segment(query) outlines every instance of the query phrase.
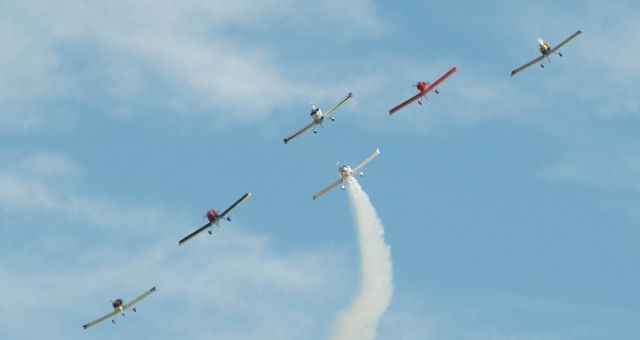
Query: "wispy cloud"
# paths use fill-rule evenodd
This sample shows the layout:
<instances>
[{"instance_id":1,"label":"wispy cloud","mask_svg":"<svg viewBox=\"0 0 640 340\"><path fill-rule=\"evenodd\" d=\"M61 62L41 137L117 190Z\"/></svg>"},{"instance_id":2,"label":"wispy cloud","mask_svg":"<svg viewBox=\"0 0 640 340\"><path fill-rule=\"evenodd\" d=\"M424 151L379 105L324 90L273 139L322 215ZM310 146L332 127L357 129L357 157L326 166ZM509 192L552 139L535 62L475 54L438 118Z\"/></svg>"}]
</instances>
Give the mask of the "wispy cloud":
<instances>
[{"instance_id":1,"label":"wispy cloud","mask_svg":"<svg viewBox=\"0 0 640 340\"><path fill-rule=\"evenodd\" d=\"M318 312L313 309L325 303L334 285L339 283L340 260L328 250L303 251L284 254L276 252L266 237L244 232L235 228L217 234L216 238L191 244L189 248L176 249L174 239L155 240L147 244L139 244L133 252L126 244L95 244L90 247L79 242L68 243L69 250L52 248L47 251L35 246L3 255L0 274L3 278L0 289L13 294L6 296L0 324L5 332L19 338L31 337L39 331L26 326L34 319L42 320L40 330L46 330L52 339L64 339L81 330L81 324L110 310L109 299L120 297L129 299L153 285L158 286L159 292L139 306L139 313L131 320L122 323L149 324L151 332L168 331L162 338L171 338L178 332L191 338L197 338L209 333L226 334L231 338L299 338L311 333L324 331L325 326L314 317ZM56 259L61 251L72 251L76 261L66 263ZM113 327L108 323L95 336L100 337L108 334L108 328ZM231 320L242 320L251 324L225 324ZM58 330L55 323L60 323L65 326Z\"/></svg>"},{"instance_id":2,"label":"wispy cloud","mask_svg":"<svg viewBox=\"0 0 640 340\"><path fill-rule=\"evenodd\" d=\"M73 180L57 186L48 184L83 171L73 161L61 155L36 154L11 157L15 165L10 169L0 169L0 210L9 215L21 215L38 228L25 239L23 228L21 237L2 238L4 252L0 256L0 291L11 292L0 310L0 325L5 335L14 338L26 338L44 336L54 339L66 339L81 331L81 324L110 310L109 300L117 297L130 298L153 285L160 291L139 307L135 324L148 323L152 332L163 334L157 338L173 338L178 334L192 338L208 338L212 331L227 339L302 338L328 331L329 325L316 316L331 312L320 308L343 295L341 273L345 272L343 255L334 249L320 248L279 252L270 237L246 231L239 225L215 231L214 237L203 236L184 247L177 248L178 235L168 226L178 223L180 213L150 206L123 206L108 199L79 192ZM68 222L87 230L93 227L109 231L110 236L88 239L85 232L68 227L59 230L59 224ZM22 174L22 170L35 165L51 164L51 171ZM3 219L0 223L1 234L14 236L17 227ZM95 337L109 337L111 324ZM40 320L38 330L28 326L34 320Z\"/></svg>"},{"instance_id":3,"label":"wispy cloud","mask_svg":"<svg viewBox=\"0 0 640 340\"><path fill-rule=\"evenodd\" d=\"M344 4L333 0L311 5L284 0L220 2L193 1L176 4L149 2L68 2L62 5L36 1L5 4L0 15L0 44L7 47L0 54L3 64L10 66L0 73L0 99L6 103L1 125L5 130L37 126L42 119L69 112L59 112L57 103L77 103L86 108L86 100L107 105L98 105L91 111L135 115L151 109L203 115L220 124L231 122L251 122L268 117L275 108L281 108L294 98L312 92L323 92L321 87L310 85L310 79L294 70L304 66L277 49L278 43L288 38L271 39L267 33L283 35L282 28L290 27L289 39L298 39L301 32L335 35L343 28L348 28L348 36L374 36L382 30L373 2L365 0Z\"/></svg>"}]
</instances>

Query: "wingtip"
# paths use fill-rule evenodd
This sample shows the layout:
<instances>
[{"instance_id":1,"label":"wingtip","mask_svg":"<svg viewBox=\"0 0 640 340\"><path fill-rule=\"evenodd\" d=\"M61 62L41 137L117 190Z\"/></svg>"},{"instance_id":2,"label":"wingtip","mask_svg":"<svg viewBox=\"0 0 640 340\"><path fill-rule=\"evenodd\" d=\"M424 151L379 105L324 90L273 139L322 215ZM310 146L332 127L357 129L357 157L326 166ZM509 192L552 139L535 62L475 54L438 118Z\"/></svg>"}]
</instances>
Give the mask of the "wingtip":
<instances>
[{"instance_id":1,"label":"wingtip","mask_svg":"<svg viewBox=\"0 0 640 340\"><path fill-rule=\"evenodd\" d=\"M284 144L287 144L289 140L286 138L284 138L283 141Z\"/></svg>"},{"instance_id":2,"label":"wingtip","mask_svg":"<svg viewBox=\"0 0 640 340\"><path fill-rule=\"evenodd\" d=\"M84 325L82 326L85 331L88 327L87 325L86 325Z\"/></svg>"}]
</instances>

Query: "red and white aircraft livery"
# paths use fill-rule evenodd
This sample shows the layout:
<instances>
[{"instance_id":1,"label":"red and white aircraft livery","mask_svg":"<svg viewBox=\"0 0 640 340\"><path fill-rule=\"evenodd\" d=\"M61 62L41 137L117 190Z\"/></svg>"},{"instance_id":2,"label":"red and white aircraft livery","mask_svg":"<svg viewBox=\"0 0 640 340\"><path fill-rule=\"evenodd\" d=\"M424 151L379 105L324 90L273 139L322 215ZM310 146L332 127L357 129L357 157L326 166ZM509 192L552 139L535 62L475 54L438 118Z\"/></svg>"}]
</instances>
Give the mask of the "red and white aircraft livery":
<instances>
[{"instance_id":1,"label":"red and white aircraft livery","mask_svg":"<svg viewBox=\"0 0 640 340\"><path fill-rule=\"evenodd\" d=\"M430 84L427 82L420 82L416 84L416 88L418 89L419 93L404 102L393 108L389 112L390 116L391 115L413 102L418 100L418 104L422 105L422 102L425 98L427 93L431 92L433 89L436 94L440 92L435 88L450 76L457 71L457 67L454 67L441 77L432 84Z\"/></svg>"},{"instance_id":2,"label":"red and white aircraft livery","mask_svg":"<svg viewBox=\"0 0 640 340\"><path fill-rule=\"evenodd\" d=\"M334 121L333 113L348 100L354 96L350 93L346 96L336 104L328 111L324 113L318 108L316 108L312 103L312 109L309 115L312 117L313 121L292 135L283 139L283 141L285 144L297 137L311 128L318 125L323 126L324 119L327 118L331 119L331 121ZM314 128L313 132L317 134L317 129Z\"/></svg>"},{"instance_id":3,"label":"red and white aircraft livery","mask_svg":"<svg viewBox=\"0 0 640 340\"><path fill-rule=\"evenodd\" d=\"M341 189L345 189L345 183L351 175L352 177L354 173L361 175L359 176L364 176L364 173L360 171L366 166L366 165L380 154L380 150L376 149L372 154L355 168L353 169L348 165L343 165L338 168L338 173L341 178L313 196L313 201L319 198L323 195L332 190L339 185L341 185Z\"/></svg>"},{"instance_id":4,"label":"red and white aircraft livery","mask_svg":"<svg viewBox=\"0 0 640 340\"><path fill-rule=\"evenodd\" d=\"M110 318L112 318L112 323L115 324L115 318L120 314L123 316L125 316L124 312L157 290L156 287L153 287L147 291L133 300L129 303L125 304L123 300L119 298L112 302L112 306L114 310L110 313L103 316L87 324L83 325L83 328L86 329ZM132 308L133 311L136 312L136 308Z\"/></svg>"},{"instance_id":5,"label":"red and white aircraft livery","mask_svg":"<svg viewBox=\"0 0 640 340\"><path fill-rule=\"evenodd\" d=\"M181 240L179 242L179 246L180 246L202 232L208 228L208 234L213 234L212 230L214 225L219 227L219 221L225 219L231 222L231 219L227 215L241 204L241 203L252 195L251 193L246 193L239 199L228 208L221 214L218 213L218 210L209 210L205 216L209 222Z\"/></svg>"}]
</instances>

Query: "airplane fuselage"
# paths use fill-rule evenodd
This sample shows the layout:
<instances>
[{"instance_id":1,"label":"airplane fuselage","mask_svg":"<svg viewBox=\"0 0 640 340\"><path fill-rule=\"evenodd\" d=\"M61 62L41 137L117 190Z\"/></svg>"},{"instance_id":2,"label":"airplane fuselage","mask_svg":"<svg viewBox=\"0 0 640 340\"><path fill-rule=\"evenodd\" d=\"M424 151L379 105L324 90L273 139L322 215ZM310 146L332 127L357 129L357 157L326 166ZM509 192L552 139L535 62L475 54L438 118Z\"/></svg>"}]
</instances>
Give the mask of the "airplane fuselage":
<instances>
[{"instance_id":1,"label":"airplane fuselage","mask_svg":"<svg viewBox=\"0 0 640 340\"><path fill-rule=\"evenodd\" d=\"M338 168L339 175L341 176L342 183L341 186L342 191L346 189L345 182L353 175L353 171L349 165L343 165Z\"/></svg>"},{"instance_id":2,"label":"airplane fuselage","mask_svg":"<svg viewBox=\"0 0 640 340\"><path fill-rule=\"evenodd\" d=\"M217 222L219 218L218 211L216 210L211 210L207 212L206 216L210 223L216 223Z\"/></svg>"},{"instance_id":3,"label":"airplane fuselage","mask_svg":"<svg viewBox=\"0 0 640 340\"><path fill-rule=\"evenodd\" d=\"M323 122L324 118L324 117L320 108L314 108L310 113L311 116L316 124L320 124Z\"/></svg>"},{"instance_id":4,"label":"airplane fuselage","mask_svg":"<svg viewBox=\"0 0 640 340\"><path fill-rule=\"evenodd\" d=\"M344 166L340 166L338 170L341 177L342 177L343 181L353 174L353 171L349 165L342 165Z\"/></svg>"},{"instance_id":5,"label":"airplane fuselage","mask_svg":"<svg viewBox=\"0 0 640 340\"><path fill-rule=\"evenodd\" d=\"M541 39L538 39L539 49L540 53L545 56L548 56L552 50L550 44L549 44L545 42Z\"/></svg>"},{"instance_id":6,"label":"airplane fuselage","mask_svg":"<svg viewBox=\"0 0 640 340\"><path fill-rule=\"evenodd\" d=\"M417 83L416 87L421 93L425 93L428 92L429 88L429 83L427 82L420 82L418 83Z\"/></svg>"}]
</instances>

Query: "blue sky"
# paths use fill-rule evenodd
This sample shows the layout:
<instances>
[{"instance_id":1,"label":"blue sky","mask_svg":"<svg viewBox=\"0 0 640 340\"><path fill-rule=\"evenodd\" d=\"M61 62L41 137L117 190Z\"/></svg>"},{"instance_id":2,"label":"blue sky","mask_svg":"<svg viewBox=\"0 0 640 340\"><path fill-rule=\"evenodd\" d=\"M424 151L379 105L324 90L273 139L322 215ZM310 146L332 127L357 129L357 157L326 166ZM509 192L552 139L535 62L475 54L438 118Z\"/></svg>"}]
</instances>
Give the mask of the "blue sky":
<instances>
[{"instance_id":1,"label":"blue sky","mask_svg":"<svg viewBox=\"0 0 640 340\"><path fill-rule=\"evenodd\" d=\"M0 331L6 339L154 338L229 339L325 339L330 335L338 313L350 304L359 285L358 250L346 193L336 191L313 203L310 196L335 179L335 161L358 163L378 146L383 154L368 166L362 182L384 224L394 266L394 298L378 329L380 339L633 339L637 338L639 246L640 156L639 150L640 6L634 1L562 3L548 1L438 2L407 1L393 4L368 1L194 1L169 1L9 2L0 3L0 142ZM205 234L178 250L177 241L204 222L201 216L210 208L223 209L247 191L254 194L212 238ZM129 299L155 285L159 291L139 306L139 312L116 325L104 324L84 332L81 325L109 310L110 298ZM318 135L307 134L284 146L281 139L307 123L310 100L325 109L351 91L355 96ZM412 95L415 81L436 79L454 65L460 68L422 108L414 105L389 118L386 110ZM580 28L584 32L543 70L536 66L511 78L509 71L536 56L538 36L555 44Z\"/></svg>"}]
</instances>

